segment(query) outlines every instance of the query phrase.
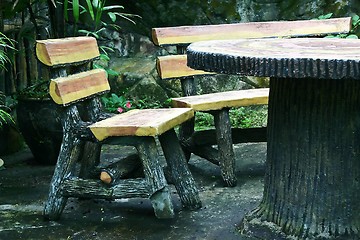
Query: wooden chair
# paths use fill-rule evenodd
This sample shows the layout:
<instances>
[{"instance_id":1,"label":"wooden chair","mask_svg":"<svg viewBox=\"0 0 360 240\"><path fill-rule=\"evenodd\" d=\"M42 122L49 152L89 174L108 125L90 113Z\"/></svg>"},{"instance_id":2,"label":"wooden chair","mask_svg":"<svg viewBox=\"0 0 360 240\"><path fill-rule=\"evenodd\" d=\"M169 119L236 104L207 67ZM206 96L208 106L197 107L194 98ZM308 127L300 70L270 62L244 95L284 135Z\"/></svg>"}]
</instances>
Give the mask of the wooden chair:
<instances>
[{"instance_id":1,"label":"wooden chair","mask_svg":"<svg viewBox=\"0 0 360 240\"><path fill-rule=\"evenodd\" d=\"M189 170L183 153L173 127L193 117L193 109L187 108L134 110L110 117L102 112L98 96L110 90L105 70L99 69L91 69L91 62L99 56L96 39L89 37L41 40L37 41L36 52L38 59L44 64L50 67L54 78L50 83L49 91L53 101L62 106L61 117L63 129L63 140L60 152L51 182L48 199L45 205L44 214L47 219L55 220L59 218L66 204L68 197L99 198L107 199L128 198L150 198L157 218L170 218L174 216L174 211L167 182L164 176L163 169L159 162L155 137L158 137L165 156L171 177L184 207L197 210L201 205L197 187ZM95 170L99 163L101 144L117 144L135 146L142 163L145 178L131 179L116 179L106 184L99 179L100 172Z\"/></svg>"},{"instance_id":2,"label":"wooden chair","mask_svg":"<svg viewBox=\"0 0 360 240\"><path fill-rule=\"evenodd\" d=\"M207 40L228 40L242 38L296 37L313 36L322 36L327 34L348 33L351 27L351 18L342 18L319 20L282 21L270 22L258 22L212 25L165 27L152 29L152 37L155 44L161 46L174 45L177 49L177 54L157 57L157 67L160 78L165 79L181 79L183 97L172 99L172 106L177 107L191 107L196 112L210 112L214 117L215 131L209 130L194 133L194 118L181 125L180 139L188 158L190 153L196 154L220 166L222 177L227 186L235 186L237 181L235 175L235 161L233 149L233 143L266 141L266 128L246 129L237 129L231 128L229 116L229 108L262 104L267 104L269 89L255 89L196 95L196 89L193 76L200 75L216 74L187 68L186 48L190 43ZM218 144L218 149L211 148L214 144Z\"/></svg>"}]
</instances>

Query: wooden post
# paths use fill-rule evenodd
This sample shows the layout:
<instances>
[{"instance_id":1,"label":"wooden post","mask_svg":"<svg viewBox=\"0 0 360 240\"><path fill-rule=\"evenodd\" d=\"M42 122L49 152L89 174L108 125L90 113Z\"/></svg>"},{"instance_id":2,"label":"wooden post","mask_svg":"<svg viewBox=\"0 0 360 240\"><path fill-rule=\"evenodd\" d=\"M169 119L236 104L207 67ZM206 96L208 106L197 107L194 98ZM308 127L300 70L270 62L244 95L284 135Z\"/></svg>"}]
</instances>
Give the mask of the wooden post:
<instances>
[{"instance_id":1,"label":"wooden post","mask_svg":"<svg viewBox=\"0 0 360 240\"><path fill-rule=\"evenodd\" d=\"M163 170L158 161L159 157L158 156L155 140L153 137L139 137L140 143L136 147L143 164L145 178L150 188L151 195L150 197L155 213L156 217L161 218L170 218L174 217L174 211L170 193L167 184L164 174Z\"/></svg>"},{"instance_id":2,"label":"wooden post","mask_svg":"<svg viewBox=\"0 0 360 240\"><path fill-rule=\"evenodd\" d=\"M227 186L233 187L237 185L237 180L235 174L235 157L233 149L233 144L231 134L231 126L229 114L229 109L224 108L218 111L213 111L215 127L216 131L216 136L218 147L218 151L219 163L222 177Z\"/></svg>"},{"instance_id":3,"label":"wooden post","mask_svg":"<svg viewBox=\"0 0 360 240\"><path fill-rule=\"evenodd\" d=\"M201 203L195 181L192 176L187 164L184 154L180 146L179 141L173 128L159 136L159 140L160 142L171 173L172 178L183 205L187 208L192 209L197 209L201 207Z\"/></svg>"},{"instance_id":4,"label":"wooden post","mask_svg":"<svg viewBox=\"0 0 360 240\"><path fill-rule=\"evenodd\" d=\"M60 216L67 201L67 197L63 196L61 192L61 188L62 184L66 177L73 174L75 164L79 159L81 153L80 140L78 136L71 130L74 125L80 121L80 118L77 111L76 106L72 106L67 108L62 117L62 121L64 136L56 166L55 167L54 174L50 184L49 196L46 202L44 210L44 217L49 220L57 220Z\"/></svg>"}]
</instances>

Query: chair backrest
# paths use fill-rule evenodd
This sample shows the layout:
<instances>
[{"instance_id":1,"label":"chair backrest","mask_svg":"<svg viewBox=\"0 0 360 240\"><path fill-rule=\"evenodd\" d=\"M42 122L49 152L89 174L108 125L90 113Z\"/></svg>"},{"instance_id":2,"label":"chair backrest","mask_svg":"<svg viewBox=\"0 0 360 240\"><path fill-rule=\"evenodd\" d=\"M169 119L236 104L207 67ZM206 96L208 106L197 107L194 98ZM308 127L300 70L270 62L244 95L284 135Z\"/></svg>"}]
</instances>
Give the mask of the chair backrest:
<instances>
[{"instance_id":1,"label":"chair backrest","mask_svg":"<svg viewBox=\"0 0 360 240\"><path fill-rule=\"evenodd\" d=\"M152 31L152 37L155 44L160 46L164 45L187 44L199 41L216 40L227 40L243 38L258 38L281 37L293 37L330 34L345 33L350 31L351 25L351 17L339 18L320 20L308 20L286 21L253 22L229 24L209 25L188 26L153 28Z\"/></svg>"},{"instance_id":2,"label":"chair backrest","mask_svg":"<svg viewBox=\"0 0 360 240\"><path fill-rule=\"evenodd\" d=\"M184 54L186 45L197 41L214 40L229 40L241 38L261 38L280 37L321 36L331 34L348 33L351 29L351 17L339 18L320 20L275 21L273 22L256 22L229 24L211 25L189 26L154 28L152 30L153 43L160 46L173 45L178 47L178 54L169 56L161 56L157 58L157 68L159 75L162 79L180 78L197 75L214 74L212 73L196 70L187 67L187 58Z\"/></svg>"},{"instance_id":3,"label":"chair backrest","mask_svg":"<svg viewBox=\"0 0 360 240\"><path fill-rule=\"evenodd\" d=\"M88 70L89 63L100 56L96 39L91 37L73 37L70 38L42 40L38 40L36 44L36 54L38 59L44 64L54 69L51 71L58 71L57 78L51 79L49 90L51 96L55 103L65 105L65 106L78 101L102 94L110 90L110 88L105 70L101 69L94 69Z\"/></svg>"}]
</instances>

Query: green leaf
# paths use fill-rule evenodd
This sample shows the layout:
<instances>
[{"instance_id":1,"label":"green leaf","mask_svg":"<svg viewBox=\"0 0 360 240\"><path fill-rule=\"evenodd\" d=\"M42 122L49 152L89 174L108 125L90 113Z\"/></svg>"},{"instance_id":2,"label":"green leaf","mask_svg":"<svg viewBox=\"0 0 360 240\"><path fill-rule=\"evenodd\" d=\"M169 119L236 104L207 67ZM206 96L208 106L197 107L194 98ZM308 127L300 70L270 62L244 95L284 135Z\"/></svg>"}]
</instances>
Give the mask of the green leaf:
<instances>
[{"instance_id":1,"label":"green leaf","mask_svg":"<svg viewBox=\"0 0 360 240\"><path fill-rule=\"evenodd\" d=\"M110 69L105 69L108 74L108 75L113 76L119 76L119 73L117 71Z\"/></svg>"},{"instance_id":2,"label":"green leaf","mask_svg":"<svg viewBox=\"0 0 360 240\"><path fill-rule=\"evenodd\" d=\"M88 7L88 11L93 21L95 18L92 2L91 4L91 0L86 0L87 5Z\"/></svg>"},{"instance_id":3,"label":"green leaf","mask_svg":"<svg viewBox=\"0 0 360 240\"><path fill-rule=\"evenodd\" d=\"M73 14L75 22L76 23L79 21L79 17L80 13L79 8L80 10L79 1L80 0L73 0Z\"/></svg>"},{"instance_id":4,"label":"green leaf","mask_svg":"<svg viewBox=\"0 0 360 240\"><path fill-rule=\"evenodd\" d=\"M352 23L353 25L357 24L360 19L360 17L358 15L354 15L353 17L352 15Z\"/></svg>"},{"instance_id":5,"label":"green leaf","mask_svg":"<svg viewBox=\"0 0 360 240\"><path fill-rule=\"evenodd\" d=\"M112 22L115 22L116 20L116 14L113 13L113 12L109 12L107 13Z\"/></svg>"},{"instance_id":6,"label":"green leaf","mask_svg":"<svg viewBox=\"0 0 360 240\"><path fill-rule=\"evenodd\" d=\"M106 6L102 9L105 11L111 10L114 9L124 9L124 7L120 5L112 5L110 6Z\"/></svg>"},{"instance_id":7,"label":"green leaf","mask_svg":"<svg viewBox=\"0 0 360 240\"><path fill-rule=\"evenodd\" d=\"M110 57L106 54L100 54L100 60L110 61Z\"/></svg>"},{"instance_id":8,"label":"green leaf","mask_svg":"<svg viewBox=\"0 0 360 240\"><path fill-rule=\"evenodd\" d=\"M358 39L358 36L354 34L350 34L352 35L349 35L345 38L350 39Z\"/></svg>"},{"instance_id":9,"label":"green leaf","mask_svg":"<svg viewBox=\"0 0 360 240\"><path fill-rule=\"evenodd\" d=\"M68 0L65 0L64 3L64 17L67 22L68 20Z\"/></svg>"},{"instance_id":10,"label":"green leaf","mask_svg":"<svg viewBox=\"0 0 360 240\"><path fill-rule=\"evenodd\" d=\"M332 17L333 13L327 13L329 14L321 15L317 18L321 20L324 19L328 19Z\"/></svg>"}]
</instances>

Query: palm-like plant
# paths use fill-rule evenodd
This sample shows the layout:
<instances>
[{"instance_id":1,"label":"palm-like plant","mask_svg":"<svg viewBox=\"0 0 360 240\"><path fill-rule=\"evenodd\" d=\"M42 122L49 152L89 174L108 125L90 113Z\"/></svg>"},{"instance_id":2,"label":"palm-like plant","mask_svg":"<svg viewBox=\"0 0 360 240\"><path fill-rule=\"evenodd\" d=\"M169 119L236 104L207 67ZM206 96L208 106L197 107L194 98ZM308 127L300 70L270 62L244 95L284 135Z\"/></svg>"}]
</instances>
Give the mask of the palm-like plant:
<instances>
[{"instance_id":1,"label":"palm-like plant","mask_svg":"<svg viewBox=\"0 0 360 240\"><path fill-rule=\"evenodd\" d=\"M10 48L10 49L14 49L14 44L13 40L9 39L7 36L0 32L0 71L2 70L6 70L6 63L10 62L10 59L8 58L6 50ZM5 95L4 93L0 91L0 129L2 129L5 124L15 124L13 119L11 115L7 112L9 112L9 108L6 106L5 101Z\"/></svg>"}]
</instances>

